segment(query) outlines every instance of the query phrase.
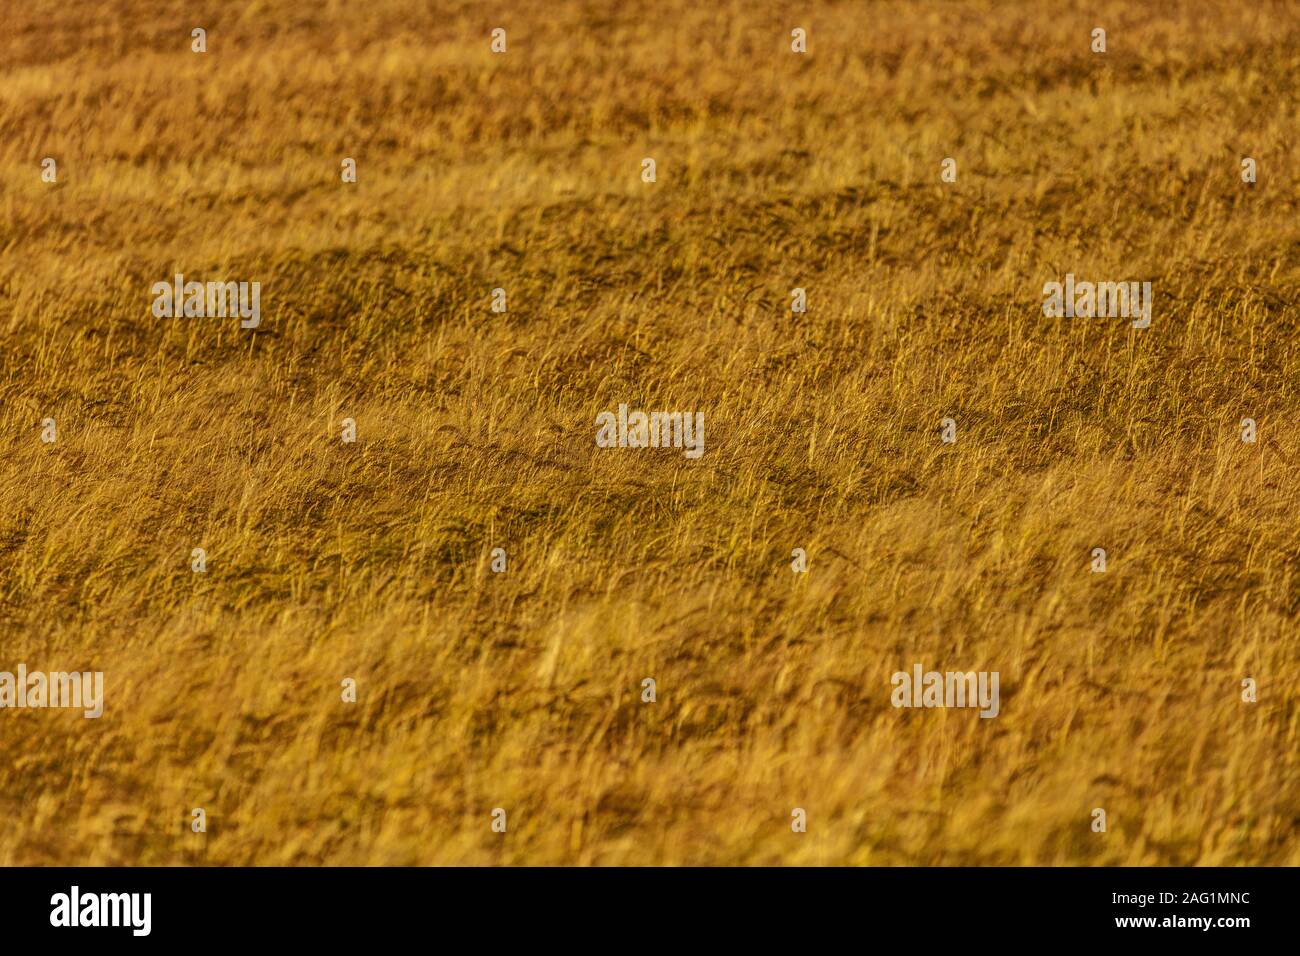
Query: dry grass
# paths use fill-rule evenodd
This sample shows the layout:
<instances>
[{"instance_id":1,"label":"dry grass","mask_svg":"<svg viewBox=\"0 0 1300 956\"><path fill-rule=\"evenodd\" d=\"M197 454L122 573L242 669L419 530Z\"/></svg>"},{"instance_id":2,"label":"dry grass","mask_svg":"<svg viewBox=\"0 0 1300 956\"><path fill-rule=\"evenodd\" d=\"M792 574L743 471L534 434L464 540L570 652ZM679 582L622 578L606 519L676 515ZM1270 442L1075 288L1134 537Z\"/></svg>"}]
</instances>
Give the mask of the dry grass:
<instances>
[{"instance_id":1,"label":"dry grass","mask_svg":"<svg viewBox=\"0 0 1300 956\"><path fill-rule=\"evenodd\" d=\"M754 4L291 2L181 4L180 0L6 1L0 92L0 444L0 668L104 670L108 712L97 722L63 710L0 710L0 863L1298 864L1300 808L1298 408L1300 14L1285 3L1074 3ZM225 319L153 319L150 285L174 274L262 281L263 325L254 334ZM914 664L1001 672L1002 716L891 708L889 675ZM1041 287L1064 274L1155 283L1154 324L1043 318ZM596 449L594 415L618 405L706 412L706 454ZM789 53L791 27L809 29L809 56ZM191 27L209 30L209 54L189 53ZM58 158L59 185L40 182L41 157ZM792 287L809 289L809 313L790 315ZM1109 54L1088 52L1095 25L1108 28ZM510 312L490 312L489 289L507 287ZM509 53L489 53L493 26L508 28ZM1089 573L1092 547L1108 548L1110 571ZM1237 422L1258 419L1259 443L1239 442ZM792 547L809 550L809 574L790 573ZM339 182L342 157L358 158L359 183ZM935 428L951 414L959 442L943 446ZM958 183L939 183L942 157L958 159ZM491 808L509 810L509 833L490 832ZM1243 155L1259 161L1259 183L1240 182ZM208 810L208 834L189 832L192 807ZM1238 699L1244 676L1259 680L1258 704ZM511 555L503 576L486 566L494 546ZM1109 833L1090 832L1092 808L1108 809ZM210 553L206 576L188 568L194 546ZM809 811L809 833L790 832L794 806ZM59 421L58 444L39 440L43 417ZM356 705L339 700L343 677L359 680ZM640 182L643 156L657 158L658 183ZM358 443L339 441L341 418L358 421ZM646 676L658 680L658 703L638 700Z\"/></svg>"}]
</instances>

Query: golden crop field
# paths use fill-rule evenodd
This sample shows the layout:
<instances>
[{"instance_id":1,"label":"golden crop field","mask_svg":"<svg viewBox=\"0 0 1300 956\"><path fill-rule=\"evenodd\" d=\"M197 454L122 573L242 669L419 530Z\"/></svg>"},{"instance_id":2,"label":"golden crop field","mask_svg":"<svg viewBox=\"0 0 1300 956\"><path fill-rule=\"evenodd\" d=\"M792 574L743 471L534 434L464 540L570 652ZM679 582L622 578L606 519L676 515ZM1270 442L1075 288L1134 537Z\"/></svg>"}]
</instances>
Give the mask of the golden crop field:
<instances>
[{"instance_id":1,"label":"golden crop field","mask_svg":"<svg viewBox=\"0 0 1300 956\"><path fill-rule=\"evenodd\" d=\"M0 712L0 864L873 864L1300 864L1300 493L1300 8L1293 3L1187 2L554 2L0 0L0 671L103 672L103 716L10 701ZM894 705L892 675L914 668L1000 674L1000 712ZM1150 283L1151 323L1046 314L1045 283L1079 280ZM621 407L702 414L702 450L598 446L598 417ZM261 283L260 318L158 314L154 287L175 278Z\"/></svg>"}]
</instances>

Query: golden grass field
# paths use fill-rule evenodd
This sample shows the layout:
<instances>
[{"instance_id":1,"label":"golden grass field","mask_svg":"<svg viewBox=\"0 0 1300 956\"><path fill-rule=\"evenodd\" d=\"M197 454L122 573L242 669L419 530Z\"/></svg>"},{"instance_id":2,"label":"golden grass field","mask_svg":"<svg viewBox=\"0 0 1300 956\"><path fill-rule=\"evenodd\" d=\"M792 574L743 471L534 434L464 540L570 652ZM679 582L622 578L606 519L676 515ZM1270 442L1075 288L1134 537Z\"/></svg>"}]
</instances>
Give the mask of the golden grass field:
<instances>
[{"instance_id":1,"label":"golden grass field","mask_svg":"<svg viewBox=\"0 0 1300 956\"><path fill-rule=\"evenodd\" d=\"M106 714L94 721L68 710L0 709L0 864L1300 864L1300 493L1300 143L1300 9L1291 3L951 2L918 3L254 2L4 0L0 66L0 669L103 670ZM892 708L889 675L913 666L1001 673L1001 714ZM596 448L595 415L618 407L705 412L706 453ZM1044 317L1042 286L1065 276L1153 282L1153 323ZM262 320L153 317L151 285L174 276L261 281ZM808 54L790 52L791 28L808 29ZM191 28L208 30L208 53L191 53ZM58 184L41 182L41 158L58 160ZM791 313L791 288L807 288L808 312ZM1107 54L1089 51L1093 27L1107 28ZM492 288L507 288L509 312L490 311ZM1240 441L1241 418L1258 421L1258 443ZM941 418L958 421L957 443L940 442ZM489 570L491 548L508 550L508 571ZM492 28L507 29L508 52L490 52ZM958 182L939 181L944 157L958 160ZM208 550L207 573L191 572L192 548ZM358 182L341 182L342 158L357 159ZM1096 546L1110 555L1105 575L1088 567ZM795 547L808 550L808 574L790 570ZM208 832L191 832L191 809L206 809Z\"/></svg>"}]
</instances>

